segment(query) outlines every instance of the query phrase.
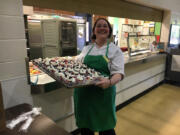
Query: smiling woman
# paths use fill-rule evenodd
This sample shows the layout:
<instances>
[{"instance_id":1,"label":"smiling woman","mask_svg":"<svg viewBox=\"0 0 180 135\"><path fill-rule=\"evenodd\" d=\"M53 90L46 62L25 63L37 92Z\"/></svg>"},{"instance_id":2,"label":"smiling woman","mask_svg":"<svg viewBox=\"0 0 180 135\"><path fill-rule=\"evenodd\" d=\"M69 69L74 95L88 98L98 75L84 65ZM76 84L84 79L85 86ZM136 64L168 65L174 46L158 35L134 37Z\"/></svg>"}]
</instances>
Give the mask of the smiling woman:
<instances>
[{"instance_id":1,"label":"smiling woman","mask_svg":"<svg viewBox=\"0 0 180 135\"><path fill-rule=\"evenodd\" d=\"M102 46L106 41L107 43L107 38L110 38L112 34L112 29L110 24L107 20L103 18L98 18L100 19L97 19L95 23L93 28L93 32L92 39L96 41L97 43L98 41L98 45L99 47Z\"/></svg>"},{"instance_id":2,"label":"smiling woman","mask_svg":"<svg viewBox=\"0 0 180 135\"><path fill-rule=\"evenodd\" d=\"M77 126L81 129L81 135L94 135L94 131L99 132L99 135L115 135L114 128L116 124L115 101L116 89L115 84L122 80L124 75L124 64L123 55L119 47L115 46L112 42L109 41L109 37L110 39L112 34L112 29L110 24L107 20L103 18L96 19L93 29L93 34L92 39L95 42L83 48L82 53L78 56L77 56L79 60L83 61L87 66L92 68L104 75L105 77L100 78L100 79L95 85L87 87L75 88L74 94L75 114L76 122Z\"/></svg>"}]
</instances>

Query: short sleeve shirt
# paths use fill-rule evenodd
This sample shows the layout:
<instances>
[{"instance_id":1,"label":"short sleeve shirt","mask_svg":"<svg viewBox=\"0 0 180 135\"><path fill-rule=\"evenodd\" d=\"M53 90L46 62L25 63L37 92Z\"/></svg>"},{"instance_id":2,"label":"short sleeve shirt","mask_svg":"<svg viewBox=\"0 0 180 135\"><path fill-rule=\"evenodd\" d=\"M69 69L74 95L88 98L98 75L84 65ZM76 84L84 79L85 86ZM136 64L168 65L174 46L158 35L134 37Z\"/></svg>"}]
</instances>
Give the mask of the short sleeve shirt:
<instances>
[{"instance_id":1,"label":"short sleeve shirt","mask_svg":"<svg viewBox=\"0 0 180 135\"><path fill-rule=\"evenodd\" d=\"M110 71L111 76L112 75L116 73L120 73L120 74L124 75L124 59L123 54L121 50L118 46L115 45L111 42L109 45L108 55L108 59L111 61L108 63L108 67ZM80 55L77 56L77 59L83 62L84 60L84 58L93 45L94 45L94 46L90 52L89 55L95 55L93 56L102 55L106 55L106 51L107 45L103 45L102 47L98 48L99 47L95 43L84 47Z\"/></svg>"}]
</instances>

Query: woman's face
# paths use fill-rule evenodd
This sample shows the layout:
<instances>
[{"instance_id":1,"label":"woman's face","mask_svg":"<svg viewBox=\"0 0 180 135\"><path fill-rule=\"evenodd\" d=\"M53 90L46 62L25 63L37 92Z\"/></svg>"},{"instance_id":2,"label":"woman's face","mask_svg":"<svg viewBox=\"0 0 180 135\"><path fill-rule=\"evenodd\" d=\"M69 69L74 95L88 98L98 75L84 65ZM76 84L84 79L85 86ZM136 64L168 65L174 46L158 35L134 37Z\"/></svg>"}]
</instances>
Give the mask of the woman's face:
<instances>
[{"instance_id":1,"label":"woman's face","mask_svg":"<svg viewBox=\"0 0 180 135\"><path fill-rule=\"evenodd\" d=\"M96 35L96 39L107 39L109 35L109 30L110 32L107 22L104 20L99 20L96 25L95 27L94 34Z\"/></svg>"}]
</instances>

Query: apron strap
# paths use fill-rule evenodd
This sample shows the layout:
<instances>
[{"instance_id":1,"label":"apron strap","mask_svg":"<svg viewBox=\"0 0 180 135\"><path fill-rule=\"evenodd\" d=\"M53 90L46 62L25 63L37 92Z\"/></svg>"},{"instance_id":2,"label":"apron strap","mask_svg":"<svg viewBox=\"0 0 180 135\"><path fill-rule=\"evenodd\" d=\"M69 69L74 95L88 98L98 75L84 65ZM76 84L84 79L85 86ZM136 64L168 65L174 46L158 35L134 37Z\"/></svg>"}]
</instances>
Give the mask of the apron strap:
<instances>
[{"instance_id":1,"label":"apron strap","mask_svg":"<svg viewBox=\"0 0 180 135\"><path fill-rule=\"evenodd\" d=\"M108 59L108 55L109 45L109 41L107 41L106 56ZM94 46L93 44L92 47L91 47L86 55L86 56L89 55L89 54L93 48Z\"/></svg>"},{"instance_id":2,"label":"apron strap","mask_svg":"<svg viewBox=\"0 0 180 135\"><path fill-rule=\"evenodd\" d=\"M94 46L93 44L92 47L91 47L86 55L86 56L90 53Z\"/></svg>"},{"instance_id":3,"label":"apron strap","mask_svg":"<svg viewBox=\"0 0 180 135\"><path fill-rule=\"evenodd\" d=\"M107 41L107 45L106 52L106 57L108 58L109 45L109 41Z\"/></svg>"}]
</instances>

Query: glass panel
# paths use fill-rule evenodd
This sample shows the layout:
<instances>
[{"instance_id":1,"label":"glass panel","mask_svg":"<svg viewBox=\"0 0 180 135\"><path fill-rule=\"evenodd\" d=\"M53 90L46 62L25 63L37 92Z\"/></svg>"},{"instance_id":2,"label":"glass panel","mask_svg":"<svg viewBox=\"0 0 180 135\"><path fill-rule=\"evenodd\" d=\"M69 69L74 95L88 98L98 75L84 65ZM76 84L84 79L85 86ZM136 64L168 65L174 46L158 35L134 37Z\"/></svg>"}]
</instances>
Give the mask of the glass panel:
<instances>
[{"instance_id":1,"label":"glass panel","mask_svg":"<svg viewBox=\"0 0 180 135\"><path fill-rule=\"evenodd\" d=\"M85 35L86 37L85 32L85 25L83 24L78 24L78 25L77 29L78 27L77 32L77 40L78 50L82 51L83 48L85 44L85 37L86 39Z\"/></svg>"},{"instance_id":2,"label":"glass panel","mask_svg":"<svg viewBox=\"0 0 180 135\"><path fill-rule=\"evenodd\" d=\"M180 26L178 25L172 25L170 39L170 44L179 44L180 40L179 42L180 38L179 40L180 36Z\"/></svg>"},{"instance_id":3,"label":"glass panel","mask_svg":"<svg viewBox=\"0 0 180 135\"><path fill-rule=\"evenodd\" d=\"M75 45L76 37L75 38L76 33L75 35L76 29L75 23L71 22L62 22L62 33L61 31L62 37L62 46L64 47L71 46Z\"/></svg>"}]
</instances>

